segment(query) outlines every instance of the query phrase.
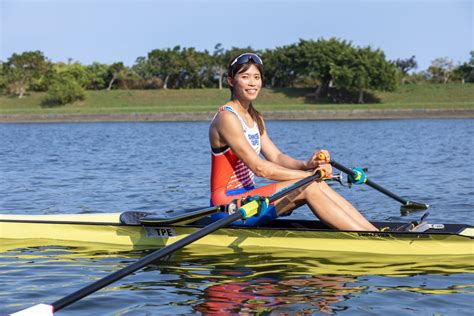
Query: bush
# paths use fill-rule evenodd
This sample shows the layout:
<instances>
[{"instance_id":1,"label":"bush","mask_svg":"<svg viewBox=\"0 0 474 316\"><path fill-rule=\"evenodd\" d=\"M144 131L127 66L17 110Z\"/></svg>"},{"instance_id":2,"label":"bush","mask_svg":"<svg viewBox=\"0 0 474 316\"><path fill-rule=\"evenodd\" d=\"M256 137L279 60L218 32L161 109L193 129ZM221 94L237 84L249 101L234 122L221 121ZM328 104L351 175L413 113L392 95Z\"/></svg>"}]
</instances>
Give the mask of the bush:
<instances>
[{"instance_id":1,"label":"bush","mask_svg":"<svg viewBox=\"0 0 474 316\"><path fill-rule=\"evenodd\" d=\"M72 76L68 75L64 75L55 79L49 88L45 96L42 101L42 106L49 107L64 105L79 100L85 100L85 90Z\"/></svg>"}]
</instances>

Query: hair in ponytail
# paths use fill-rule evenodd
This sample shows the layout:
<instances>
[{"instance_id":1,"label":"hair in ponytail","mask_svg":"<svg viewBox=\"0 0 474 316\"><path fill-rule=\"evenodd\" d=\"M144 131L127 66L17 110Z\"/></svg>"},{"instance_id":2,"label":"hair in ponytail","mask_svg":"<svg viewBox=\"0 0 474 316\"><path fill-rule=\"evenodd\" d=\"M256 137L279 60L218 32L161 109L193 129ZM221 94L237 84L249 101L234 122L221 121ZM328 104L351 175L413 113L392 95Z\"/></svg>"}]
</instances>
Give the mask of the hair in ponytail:
<instances>
[{"instance_id":1,"label":"hair in ponytail","mask_svg":"<svg viewBox=\"0 0 474 316\"><path fill-rule=\"evenodd\" d=\"M265 129L265 127L263 121L263 117L260 112L256 110L252 103L250 103L249 109L249 113L254 121L257 123L260 135L262 135Z\"/></svg>"}]
</instances>

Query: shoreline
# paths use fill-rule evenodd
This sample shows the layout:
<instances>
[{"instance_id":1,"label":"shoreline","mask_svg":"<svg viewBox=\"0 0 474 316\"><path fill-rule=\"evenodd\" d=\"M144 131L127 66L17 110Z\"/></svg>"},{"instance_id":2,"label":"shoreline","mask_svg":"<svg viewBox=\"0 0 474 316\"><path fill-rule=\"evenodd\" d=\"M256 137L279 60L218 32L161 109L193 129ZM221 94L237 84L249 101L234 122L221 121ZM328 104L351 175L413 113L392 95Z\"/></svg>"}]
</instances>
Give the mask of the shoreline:
<instances>
[{"instance_id":1,"label":"shoreline","mask_svg":"<svg viewBox=\"0 0 474 316\"><path fill-rule=\"evenodd\" d=\"M440 108L438 109L375 109L331 110L263 111L262 113L266 120L368 120L391 119L429 119L474 118L474 108ZM87 122L163 122L210 121L216 112L164 112L162 113L126 113L102 114L0 114L0 123L48 123Z\"/></svg>"}]
</instances>

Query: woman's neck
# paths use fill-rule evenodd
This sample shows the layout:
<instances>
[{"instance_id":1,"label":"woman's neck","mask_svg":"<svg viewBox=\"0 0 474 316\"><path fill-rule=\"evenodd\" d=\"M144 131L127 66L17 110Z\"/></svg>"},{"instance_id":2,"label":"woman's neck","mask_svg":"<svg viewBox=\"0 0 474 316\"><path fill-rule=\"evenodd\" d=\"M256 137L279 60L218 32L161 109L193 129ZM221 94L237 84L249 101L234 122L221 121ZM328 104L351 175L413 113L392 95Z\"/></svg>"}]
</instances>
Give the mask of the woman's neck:
<instances>
[{"instance_id":1,"label":"woman's neck","mask_svg":"<svg viewBox=\"0 0 474 316\"><path fill-rule=\"evenodd\" d=\"M244 112L248 112L250 106L250 102L241 102L237 99L231 99L229 103L232 105L236 105L237 106Z\"/></svg>"}]
</instances>

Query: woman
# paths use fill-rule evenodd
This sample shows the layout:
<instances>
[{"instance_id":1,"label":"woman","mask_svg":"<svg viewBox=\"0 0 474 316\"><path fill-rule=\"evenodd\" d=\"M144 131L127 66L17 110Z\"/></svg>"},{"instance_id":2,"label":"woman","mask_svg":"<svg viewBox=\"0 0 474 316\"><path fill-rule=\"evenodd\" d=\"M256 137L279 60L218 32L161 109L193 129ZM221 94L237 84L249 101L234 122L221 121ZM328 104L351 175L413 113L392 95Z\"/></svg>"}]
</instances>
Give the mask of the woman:
<instances>
[{"instance_id":1,"label":"woman","mask_svg":"<svg viewBox=\"0 0 474 316\"><path fill-rule=\"evenodd\" d=\"M320 161L316 152L308 161L297 160L281 152L268 136L263 118L252 104L262 88L263 76L263 63L260 57L252 53L247 53L236 57L229 63L227 81L231 91L231 98L216 114L210 126L209 135L212 152L211 191L211 204L216 205L223 205L248 196L267 196L299 180L312 174L319 169L324 169L328 178L331 174L331 167L328 161ZM314 214L331 227L342 230L373 231L378 230L369 222L347 201L322 181L312 183L293 192L271 204L265 213L257 217L251 217L245 221L244 225L258 225L269 221L279 216L290 214L297 207L307 204ZM275 182L255 189L254 175L276 181ZM323 151L324 155L329 158L329 152ZM260 158L261 153L266 159Z\"/></svg>"}]
</instances>

